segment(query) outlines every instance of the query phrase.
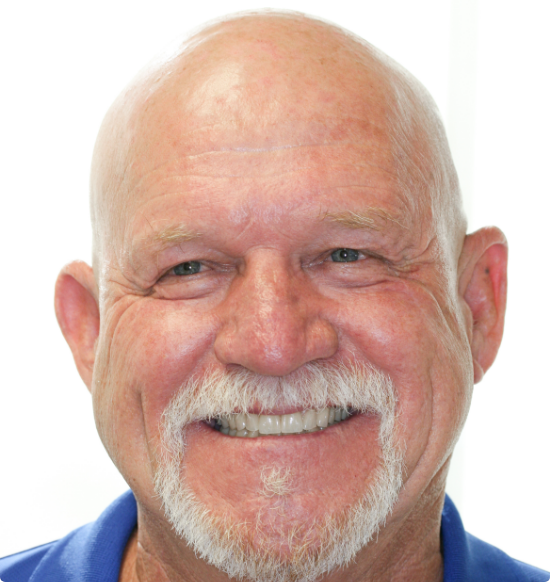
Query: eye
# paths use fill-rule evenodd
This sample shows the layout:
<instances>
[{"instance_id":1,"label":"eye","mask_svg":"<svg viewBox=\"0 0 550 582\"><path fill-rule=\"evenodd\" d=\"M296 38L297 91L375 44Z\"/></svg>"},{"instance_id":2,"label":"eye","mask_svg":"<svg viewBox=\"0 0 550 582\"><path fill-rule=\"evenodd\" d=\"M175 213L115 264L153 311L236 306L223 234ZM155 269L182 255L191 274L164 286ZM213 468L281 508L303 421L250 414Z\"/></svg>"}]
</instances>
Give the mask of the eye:
<instances>
[{"instance_id":1,"label":"eye","mask_svg":"<svg viewBox=\"0 0 550 582\"><path fill-rule=\"evenodd\" d=\"M173 268L174 275L181 276L192 275L197 273L201 271L202 266L200 262L196 261L185 262L180 264Z\"/></svg>"},{"instance_id":2,"label":"eye","mask_svg":"<svg viewBox=\"0 0 550 582\"><path fill-rule=\"evenodd\" d=\"M338 249L331 253L331 257L334 262L353 262L359 260L359 251L352 249L342 248L344 249Z\"/></svg>"}]
</instances>

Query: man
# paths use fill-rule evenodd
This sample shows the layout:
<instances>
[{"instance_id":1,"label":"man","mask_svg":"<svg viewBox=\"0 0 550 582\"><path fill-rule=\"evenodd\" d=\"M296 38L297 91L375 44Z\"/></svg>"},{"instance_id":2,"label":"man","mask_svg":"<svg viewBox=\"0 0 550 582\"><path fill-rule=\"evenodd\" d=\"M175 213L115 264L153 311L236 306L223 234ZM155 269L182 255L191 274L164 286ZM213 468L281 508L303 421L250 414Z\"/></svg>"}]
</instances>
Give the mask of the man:
<instances>
[{"instance_id":1,"label":"man","mask_svg":"<svg viewBox=\"0 0 550 582\"><path fill-rule=\"evenodd\" d=\"M190 38L178 53L144 71L113 105L100 130L92 168L91 201L94 241L93 269L77 261L61 272L56 289L56 314L79 371L91 393L98 430L104 445L133 491L116 500L97 521L58 541L0 561L0 575L5 582L24 580L223 581L231 578L264 581L546 581L549 574L521 563L465 533L457 513L444 491L451 455L467 414L473 388L493 362L502 337L506 295L506 239L496 227L467 235L456 175L435 105L416 80L376 49L338 28L297 14L244 15L209 27Z\"/></svg>"}]
</instances>

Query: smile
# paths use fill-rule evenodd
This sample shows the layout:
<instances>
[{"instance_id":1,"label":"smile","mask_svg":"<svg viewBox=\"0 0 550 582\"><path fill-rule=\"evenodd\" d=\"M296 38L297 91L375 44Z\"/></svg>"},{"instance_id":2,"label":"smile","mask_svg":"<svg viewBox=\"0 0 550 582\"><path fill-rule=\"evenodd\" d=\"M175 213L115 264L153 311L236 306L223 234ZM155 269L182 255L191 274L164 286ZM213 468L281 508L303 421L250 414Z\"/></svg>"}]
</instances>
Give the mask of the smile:
<instances>
[{"instance_id":1,"label":"smile","mask_svg":"<svg viewBox=\"0 0 550 582\"><path fill-rule=\"evenodd\" d=\"M310 410L282 415L264 415L240 413L228 415L213 419L213 427L225 435L239 437L254 438L265 435L283 435L315 432L326 428L332 425L345 420L352 415L346 408L327 407L321 410Z\"/></svg>"}]
</instances>

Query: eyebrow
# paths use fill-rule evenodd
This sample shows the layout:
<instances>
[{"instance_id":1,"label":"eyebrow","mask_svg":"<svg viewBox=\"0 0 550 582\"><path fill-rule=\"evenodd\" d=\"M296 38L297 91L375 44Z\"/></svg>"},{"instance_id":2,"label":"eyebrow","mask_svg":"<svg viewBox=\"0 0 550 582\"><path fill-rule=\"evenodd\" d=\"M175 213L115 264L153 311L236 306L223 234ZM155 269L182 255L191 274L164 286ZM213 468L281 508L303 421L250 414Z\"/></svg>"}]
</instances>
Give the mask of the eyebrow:
<instances>
[{"instance_id":1,"label":"eyebrow","mask_svg":"<svg viewBox=\"0 0 550 582\"><path fill-rule=\"evenodd\" d=\"M385 210L377 207L371 207L360 211L348 211L333 213L327 211L320 220L330 220L348 228L355 229L367 229L377 231L381 230L383 223L392 222L404 229L406 229L405 225L397 218Z\"/></svg>"},{"instance_id":2,"label":"eyebrow","mask_svg":"<svg viewBox=\"0 0 550 582\"><path fill-rule=\"evenodd\" d=\"M335 222L345 227L353 229L366 229L376 231L380 231L383 227L383 223L390 221L400 226L401 228L406 229L400 220L383 209L375 207L370 207L364 210L356 211L330 212L326 211L321 217L321 221L328 220ZM202 236L202 233L193 231L183 224L181 225L169 225L155 232L149 240L150 243L160 243L164 246L165 245L177 244L196 239Z\"/></svg>"},{"instance_id":3,"label":"eyebrow","mask_svg":"<svg viewBox=\"0 0 550 582\"><path fill-rule=\"evenodd\" d=\"M199 238L202 234L191 230L184 225L180 225L178 226L168 226L156 232L150 240L154 243L157 242L164 244L169 244L185 242Z\"/></svg>"}]
</instances>

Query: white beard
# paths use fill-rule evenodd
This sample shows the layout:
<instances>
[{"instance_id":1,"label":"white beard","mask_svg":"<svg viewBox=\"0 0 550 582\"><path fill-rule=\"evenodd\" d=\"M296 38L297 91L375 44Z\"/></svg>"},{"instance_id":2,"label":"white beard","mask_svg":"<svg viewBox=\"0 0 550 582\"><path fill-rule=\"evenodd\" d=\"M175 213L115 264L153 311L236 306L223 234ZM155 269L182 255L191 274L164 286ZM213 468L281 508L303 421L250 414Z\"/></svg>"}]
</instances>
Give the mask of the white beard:
<instances>
[{"instance_id":1,"label":"white beard","mask_svg":"<svg viewBox=\"0 0 550 582\"><path fill-rule=\"evenodd\" d=\"M347 565L376 535L392 510L402 486L403 455L395 443L395 417L396 401L391 380L376 370L355 364L331 366L308 364L292 375L282 378L264 377L242 370L225 374L207 374L202 380L190 382L182 388L164 412L162 428L163 450L160 466L155 477L155 488L162 501L167 518L178 535L185 540L198 556L233 578L254 580L258 582L312 582L330 571ZM259 513L255 524L237 523L230 519L213 516L186 483L184 458L185 440L185 426L192 421L207 420L239 410L245 412L255 403L268 411L277 405L299 409L323 409L328 403L333 406L378 414L380 421L379 441L382 453L382 460L363 496L351 507L345 508L338 514L311 521L297 530L274 532L272 525L266 527ZM286 540L284 553L279 551L281 535ZM280 486L285 486L284 474ZM273 475L281 480L280 472Z\"/></svg>"}]
</instances>

